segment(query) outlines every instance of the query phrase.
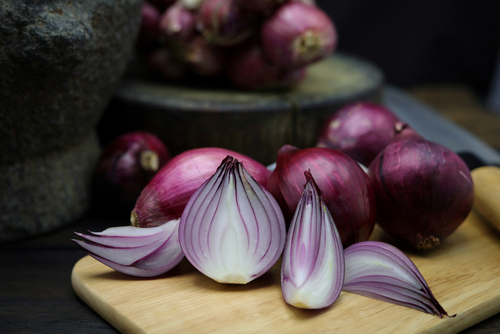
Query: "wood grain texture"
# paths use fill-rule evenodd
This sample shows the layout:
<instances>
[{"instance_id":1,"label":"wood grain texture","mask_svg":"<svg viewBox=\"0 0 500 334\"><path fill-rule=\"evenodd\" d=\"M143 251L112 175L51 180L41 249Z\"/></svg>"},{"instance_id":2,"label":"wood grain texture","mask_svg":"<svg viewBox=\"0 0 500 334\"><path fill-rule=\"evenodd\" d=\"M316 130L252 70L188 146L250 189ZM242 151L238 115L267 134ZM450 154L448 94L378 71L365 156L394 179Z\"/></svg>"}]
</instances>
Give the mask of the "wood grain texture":
<instances>
[{"instance_id":1,"label":"wood grain texture","mask_svg":"<svg viewBox=\"0 0 500 334\"><path fill-rule=\"evenodd\" d=\"M485 166L473 170L471 173L475 187L475 193L474 206L482 216L483 216L494 226L500 231L500 168L493 166Z\"/></svg>"},{"instance_id":2,"label":"wood grain texture","mask_svg":"<svg viewBox=\"0 0 500 334\"><path fill-rule=\"evenodd\" d=\"M495 314L500 312L500 233L472 211L466 220L439 248L427 253L416 253L396 243L377 228L371 238L391 243L401 248L410 256L422 273L438 300L449 314L456 314L455 318L441 318L414 310L343 292L338 299L330 308L314 311L297 309L286 304L282 298L279 281L279 263L263 276L244 286L226 285L217 283L198 272L185 260L170 272L155 279L142 279L130 277L116 272L88 256L77 262L72 273L72 284L77 295L122 333L257 333L261 332L290 333L456 333Z\"/></svg>"}]
</instances>

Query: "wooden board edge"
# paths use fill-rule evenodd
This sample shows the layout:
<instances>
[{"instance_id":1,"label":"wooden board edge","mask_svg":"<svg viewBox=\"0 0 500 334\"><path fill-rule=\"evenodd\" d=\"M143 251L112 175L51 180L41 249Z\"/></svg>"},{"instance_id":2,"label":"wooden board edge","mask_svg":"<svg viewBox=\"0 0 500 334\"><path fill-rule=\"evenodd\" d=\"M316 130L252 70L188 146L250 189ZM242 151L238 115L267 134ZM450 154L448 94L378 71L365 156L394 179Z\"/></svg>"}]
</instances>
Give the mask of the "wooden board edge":
<instances>
[{"instance_id":1,"label":"wooden board edge","mask_svg":"<svg viewBox=\"0 0 500 334\"><path fill-rule=\"evenodd\" d=\"M91 257L87 255L80 259L73 267L71 277L71 282L73 289L80 299L85 302L88 306L101 316L105 320L121 333L146 333L132 321L110 305L97 293L87 284L84 281L77 272L77 268L81 263L83 261Z\"/></svg>"}]
</instances>

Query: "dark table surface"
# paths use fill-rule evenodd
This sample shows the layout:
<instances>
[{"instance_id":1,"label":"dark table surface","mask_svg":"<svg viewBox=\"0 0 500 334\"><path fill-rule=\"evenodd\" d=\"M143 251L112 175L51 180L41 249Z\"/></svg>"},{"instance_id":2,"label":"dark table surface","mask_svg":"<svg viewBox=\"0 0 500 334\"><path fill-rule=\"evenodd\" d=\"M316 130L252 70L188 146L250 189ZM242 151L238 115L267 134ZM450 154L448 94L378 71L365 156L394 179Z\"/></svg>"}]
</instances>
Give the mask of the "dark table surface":
<instances>
[{"instance_id":1,"label":"dark table surface","mask_svg":"<svg viewBox=\"0 0 500 334\"><path fill-rule=\"evenodd\" d=\"M0 244L0 333L118 333L115 329L76 296L71 285L71 271L76 262L87 254L71 241L74 236L73 231L85 232L87 230L99 231L111 226L128 225L128 219L126 214L118 218L107 217L92 209L82 218L67 226L43 235L20 241ZM409 90L412 95L434 107L452 120L462 125L498 150L500 146L500 115L496 115L483 109L468 89L463 87L426 87ZM487 334L500 333L500 313L466 330L462 333Z\"/></svg>"}]
</instances>

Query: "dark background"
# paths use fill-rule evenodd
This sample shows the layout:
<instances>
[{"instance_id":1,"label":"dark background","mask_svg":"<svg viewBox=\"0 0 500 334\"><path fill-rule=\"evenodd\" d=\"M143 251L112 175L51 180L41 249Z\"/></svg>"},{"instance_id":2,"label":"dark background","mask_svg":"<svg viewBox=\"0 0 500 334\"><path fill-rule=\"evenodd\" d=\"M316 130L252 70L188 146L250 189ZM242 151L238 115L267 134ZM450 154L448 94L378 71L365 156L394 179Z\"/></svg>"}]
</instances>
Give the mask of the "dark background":
<instances>
[{"instance_id":1,"label":"dark background","mask_svg":"<svg viewBox=\"0 0 500 334\"><path fill-rule=\"evenodd\" d=\"M387 82L405 88L421 84L448 83L468 84L480 97L485 97L490 88L500 44L500 0L475 1L439 0L404 1L398 0L371 1L367 0L316 0L319 7L329 14L337 28L339 37L338 51L356 55L372 62L380 67L386 75Z\"/></svg>"}]
</instances>

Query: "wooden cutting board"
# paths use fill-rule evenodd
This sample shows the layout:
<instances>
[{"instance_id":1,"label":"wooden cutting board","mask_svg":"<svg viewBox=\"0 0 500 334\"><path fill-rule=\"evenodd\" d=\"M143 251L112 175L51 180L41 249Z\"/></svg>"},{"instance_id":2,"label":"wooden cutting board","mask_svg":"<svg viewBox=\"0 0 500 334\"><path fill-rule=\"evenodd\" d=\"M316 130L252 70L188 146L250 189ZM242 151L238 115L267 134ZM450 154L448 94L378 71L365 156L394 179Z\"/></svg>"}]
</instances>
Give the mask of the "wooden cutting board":
<instances>
[{"instance_id":1,"label":"wooden cutting board","mask_svg":"<svg viewBox=\"0 0 500 334\"><path fill-rule=\"evenodd\" d=\"M287 305L282 298L279 279L279 264L272 268L267 274L244 286L226 285L217 283L198 272L185 260L170 272L155 279L135 278L116 272L87 255L75 264L72 275L73 288L79 297L122 333L324 333L456 333L495 314L500 312L500 233L472 211L464 223L437 249L428 253L421 254L402 248L412 259L420 270L438 300L448 313L456 317L440 319L436 316L344 292L330 308L315 311L298 309ZM371 238L395 244L391 239L377 228Z\"/></svg>"}]
</instances>

